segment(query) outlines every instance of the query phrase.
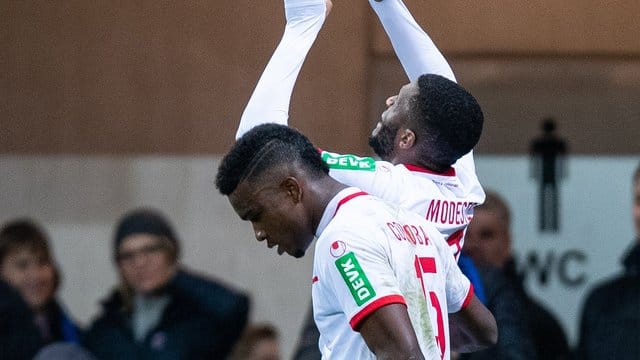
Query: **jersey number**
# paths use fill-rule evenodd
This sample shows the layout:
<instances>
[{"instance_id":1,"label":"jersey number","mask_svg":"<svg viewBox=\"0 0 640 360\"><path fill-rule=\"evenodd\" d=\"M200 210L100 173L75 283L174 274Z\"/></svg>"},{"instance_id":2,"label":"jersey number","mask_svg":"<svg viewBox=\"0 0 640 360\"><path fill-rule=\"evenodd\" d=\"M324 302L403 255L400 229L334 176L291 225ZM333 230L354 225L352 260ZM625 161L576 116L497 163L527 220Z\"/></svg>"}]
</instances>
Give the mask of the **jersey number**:
<instances>
[{"instance_id":1,"label":"jersey number","mask_svg":"<svg viewBox=\"0 0 640 360\"><path fill-rule=\"evenodd\" d=\"M437 316L437 333L435 337L437 343L440 349L441 359L444 358L446 343L443 316L441 307L437 296L435 292L429 290L428 295L432 306L436 312ZM423 274L428 273L437 273L435 258L429 257L418 257L416 254L414 265L415 263L416 275L420 280L425 298L427 297L427 293L425 287Z\"/></svg>"}]
</instances>

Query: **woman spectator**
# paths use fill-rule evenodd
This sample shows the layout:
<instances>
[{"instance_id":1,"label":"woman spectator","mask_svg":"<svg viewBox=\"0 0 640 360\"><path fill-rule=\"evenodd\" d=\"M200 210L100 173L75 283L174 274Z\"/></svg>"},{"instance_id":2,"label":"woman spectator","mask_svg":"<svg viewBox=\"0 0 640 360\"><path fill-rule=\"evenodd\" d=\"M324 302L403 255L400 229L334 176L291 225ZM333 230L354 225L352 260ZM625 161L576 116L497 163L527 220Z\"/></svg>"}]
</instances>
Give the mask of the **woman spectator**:
<instances>
[{"instance_id":1,"label":"woman spectator","mask_svg":"<svg viewBox=\"0 0 640 360\"><path fill-rule=\"evenodd\" d=\"M52 256L46 234L36 224L29 220L18 220L7 223L0 231L0 359L30 359L43 347L48 344L61 341L79 342L78 330L59 304L55 297L59 282L59 273Z\"/></svg>"}]
</instances>

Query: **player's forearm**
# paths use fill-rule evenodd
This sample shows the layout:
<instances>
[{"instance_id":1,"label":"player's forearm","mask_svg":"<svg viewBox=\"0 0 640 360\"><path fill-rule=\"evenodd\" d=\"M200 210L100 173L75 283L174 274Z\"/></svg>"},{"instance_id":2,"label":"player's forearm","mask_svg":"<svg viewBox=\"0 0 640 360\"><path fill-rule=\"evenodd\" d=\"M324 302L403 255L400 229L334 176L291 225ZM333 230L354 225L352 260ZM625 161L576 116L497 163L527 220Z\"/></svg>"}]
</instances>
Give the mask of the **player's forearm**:
<instances>
[{"instance_id":1,"label":"player's forearm","mask_svg":"<svg viewBox=\"0 0 640 360\"><path fill-rule=\"evenodd\" d=\"M236 140L252 128L263 123L272 123L287 124L290 100L296 80L306 57L320 30L326 17L326 5L325 0L284 0L287 23L283 36L265 69L242 115L236 135Z\"/></svg>"},{"instance_id":2,"label":"player's forearm","mask_svg":"<svg viewBox=\"0 0 640 360\"><path fill-rule=\"evenodd\" d=\"M379 2L375 0L368 0L379 18L407 75L411 81L417 79L420 75L429 73L436 74L446 77L453 81L456 81L453 71L442 54L431 39L415 20L409 11L401 0L386 0Z\"/></svg>"},{"instance_id":3,"label":"player's forearm","mask_svg":"<svg viewBox=\"0 0 640 360\"><path fill-rule=\"evenodd\" d=\"M466 352L472 352L484 349L497 343L498 333L496 321L491 313L478 299L474 294L466 308L449 316L451 346L452 350L463 353Z\"/></svg>"}]
</instances>

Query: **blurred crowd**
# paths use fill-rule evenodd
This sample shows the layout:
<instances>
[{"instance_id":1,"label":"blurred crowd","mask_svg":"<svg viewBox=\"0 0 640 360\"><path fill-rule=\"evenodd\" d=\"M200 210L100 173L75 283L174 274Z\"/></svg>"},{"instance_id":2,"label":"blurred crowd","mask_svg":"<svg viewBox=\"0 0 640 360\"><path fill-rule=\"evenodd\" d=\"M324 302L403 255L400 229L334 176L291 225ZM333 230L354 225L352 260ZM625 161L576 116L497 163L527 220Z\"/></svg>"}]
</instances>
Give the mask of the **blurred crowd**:
<instances>
[{"instance_id":1,"label":"blurred crowd","mask_svg":"<svg viewBox=\"0 0 640 360\"><path fill-rule=\"evenodd\" d=\"M62 277L56 264L46 231L32 219L17 219L4 223L0 232L0 359L250 359L275 360L281 358L277 328L268 324L248 324L250 305L249 296L228 285L185 269L180 262L180 239L167 218L157 210L142 208L124 214L115 226L113 240L113 261L120 280L113 290L103 298L101 311L87 328L80 328L56 295ZM506 201L496 192L488 190L485 203L477 207L468 229L463 253L473 262L482 285L483 301L495 316L499 331L499 342L490 349L475 353L453 355L460 359L640 359L640 212L640 166L632 176L632 211L636 237L622 257L623 272L593 288L583 301L578 345L571 349L564 330L553 311L539 303L526 290L510 249L518 234L511 234L511 213ZM301 314L300 335L294 359L320 359L317 343L318 334L310 315Z\"/></svg>"},{"instance_id":2,"label":"blurred crowd","mask_svg":"<svg viewBox=\"0 0 640 360\"><path fill-rule=\"evenodd\" d=\"M115 227L113 243L113 259L121 282L103 299L101 312L86 329L79 329L56 298L60 275L45 232L32 220L20 219L6 223L0 233L0 359L29 359L33 358L66 359L71 358L88 359L224 359L230 354L247 324L250 302L248 296L216 281L185 270L180 263L180 241L168 220L158 211L151 209L138 209L124 215Z\"/></svg>"}]
</instances>

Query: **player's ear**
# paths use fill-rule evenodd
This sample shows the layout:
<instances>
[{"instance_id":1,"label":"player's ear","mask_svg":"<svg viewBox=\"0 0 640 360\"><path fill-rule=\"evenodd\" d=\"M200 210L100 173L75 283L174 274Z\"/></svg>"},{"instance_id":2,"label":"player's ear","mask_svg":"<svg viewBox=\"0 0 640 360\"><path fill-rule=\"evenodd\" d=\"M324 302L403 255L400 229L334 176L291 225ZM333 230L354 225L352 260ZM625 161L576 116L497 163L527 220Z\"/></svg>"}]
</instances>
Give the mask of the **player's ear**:
<instances>
[{"instance_id":1,"label":"player's ear","mask_svg":"<svg viewBox=\"0 0 640 360\"><path fill-rule=\"evenodd\" d=\"M405 128L404 128L400 130L400 140L398 145L400 148L405 150L410 148L415 144L415 140L416 138L415 134L412 130Z\"/></svg>"},{"instance_id":2,"label":"player's ear","mask_svg":"<svg viewBox=\"0 0 640 360\"><path fill-rule=\"evenodd\" d=\"M302 201L302 188L298 180L294 177L291 176L286 178L281 182L280 187L286 194L287 197L296 204Z\"/></svg>"}]
</instances>

